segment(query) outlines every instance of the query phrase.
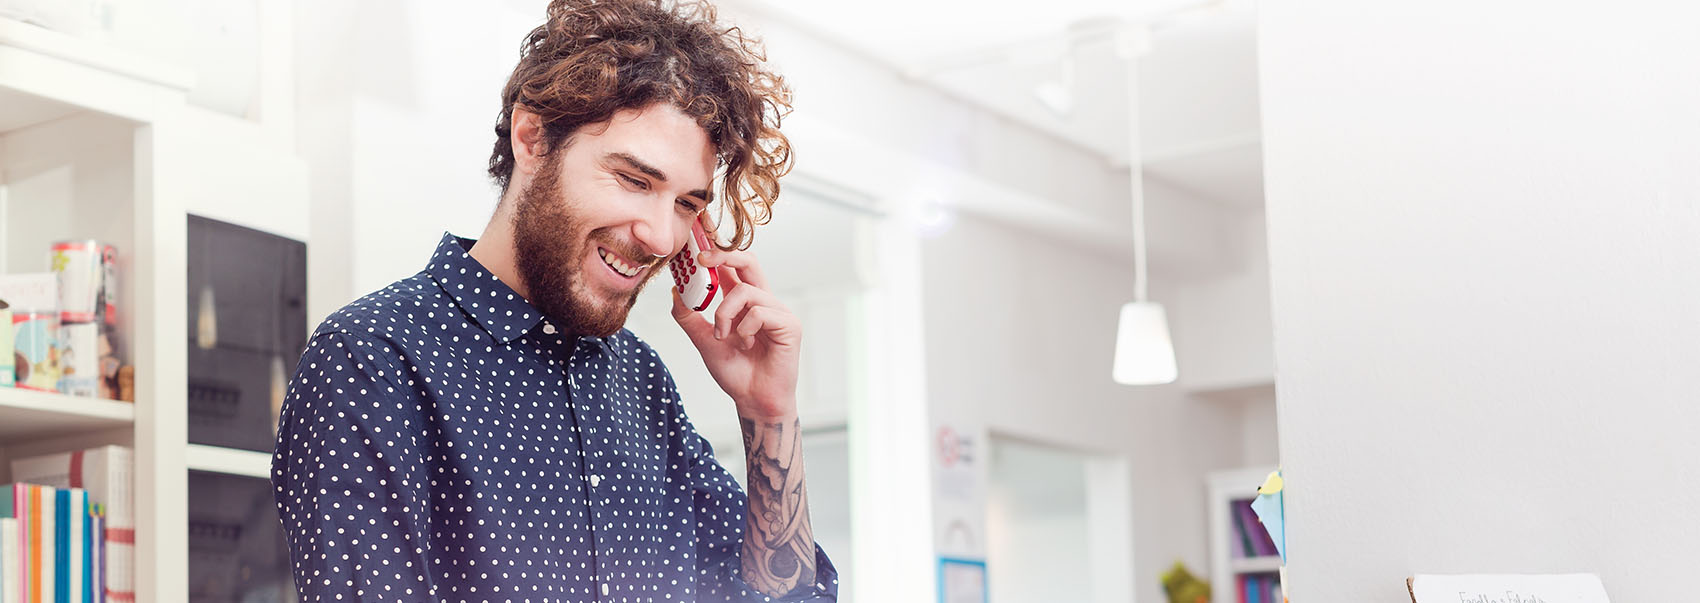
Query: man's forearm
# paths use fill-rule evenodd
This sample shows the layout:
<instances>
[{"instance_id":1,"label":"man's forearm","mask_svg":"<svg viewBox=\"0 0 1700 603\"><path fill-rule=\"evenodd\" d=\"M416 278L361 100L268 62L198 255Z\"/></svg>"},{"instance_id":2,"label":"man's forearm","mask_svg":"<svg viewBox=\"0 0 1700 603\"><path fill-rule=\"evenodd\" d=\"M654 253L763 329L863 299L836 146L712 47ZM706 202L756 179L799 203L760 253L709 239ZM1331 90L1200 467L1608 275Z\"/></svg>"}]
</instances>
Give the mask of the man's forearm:
<instances>
[{"instance_id":1,"label":"man's forearm","mask_svg":"<svg viewBox=\"0 0 1700 603\"><path fill-rule=\"evenodd\" d=\"M808 509L799 418L792 416L773 420L740 418L748 468L748 506L746 528L741 554L743 577L748 584L767 595L777 597L813 580L816 575L815 547Z\"/></svg>"}]
</instances>

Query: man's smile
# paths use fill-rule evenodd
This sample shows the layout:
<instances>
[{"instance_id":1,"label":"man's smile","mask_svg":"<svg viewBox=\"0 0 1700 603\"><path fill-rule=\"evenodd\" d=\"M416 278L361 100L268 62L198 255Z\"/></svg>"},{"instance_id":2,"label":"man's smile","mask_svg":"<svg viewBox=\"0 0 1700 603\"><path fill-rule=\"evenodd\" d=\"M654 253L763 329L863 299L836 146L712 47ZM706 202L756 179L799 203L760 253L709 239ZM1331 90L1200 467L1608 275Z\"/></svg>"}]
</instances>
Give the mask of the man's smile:
<instances>
[{"instance_id":1,"label":"man's smile","mask_svg":"<svg viewBox=\"0 0 1700 603\"><path fill-rule=\"evenodd\" d=\"M597 252L605 265L617 276L619 281L625 283L636 282L645 268L621 257L616 253L602 247L598 247Z\"/></svg>"}]
</instances>

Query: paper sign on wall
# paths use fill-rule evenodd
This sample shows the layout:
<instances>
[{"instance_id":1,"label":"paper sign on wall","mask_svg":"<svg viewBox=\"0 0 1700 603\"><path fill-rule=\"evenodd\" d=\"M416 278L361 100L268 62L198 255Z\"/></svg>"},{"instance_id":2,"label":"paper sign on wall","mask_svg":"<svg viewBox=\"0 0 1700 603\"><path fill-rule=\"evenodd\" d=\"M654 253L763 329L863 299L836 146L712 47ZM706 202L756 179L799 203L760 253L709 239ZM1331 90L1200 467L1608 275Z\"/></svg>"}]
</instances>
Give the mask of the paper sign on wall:
<instances>
[{"instance_id":1,"label":"paper sign on wall","mask_svg":"<svg viewBox=\"0 0 1700 603\"><path fill-rule=\"evenodd\" d=\"M1407 579L1407 585L1414 603L1610 603L1599 577L1591 574L1537 575L1484 575L1420 575Z\"/></svg>"}]
</instances>

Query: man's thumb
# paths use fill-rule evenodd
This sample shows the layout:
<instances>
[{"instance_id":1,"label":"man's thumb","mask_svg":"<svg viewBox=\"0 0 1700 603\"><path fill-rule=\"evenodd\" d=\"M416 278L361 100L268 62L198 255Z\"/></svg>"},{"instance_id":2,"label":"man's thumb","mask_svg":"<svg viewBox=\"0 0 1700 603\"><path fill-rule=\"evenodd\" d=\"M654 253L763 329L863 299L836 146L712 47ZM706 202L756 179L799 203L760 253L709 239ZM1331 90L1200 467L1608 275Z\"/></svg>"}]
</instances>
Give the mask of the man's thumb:
<instances>
[{"instance_id":1,"label":"man's thumb","mask_svg":"<svg viewBox=\"0 0 1700 603\"><path fill-rule=\"evenodd\" d=\"M673 304L671 311L672 315L694 344L700 348L708 341L713 340L713 325L699 312L693 310L684 303L680 294L676 288L670 288Z\"/></svg>"}]
</instances>

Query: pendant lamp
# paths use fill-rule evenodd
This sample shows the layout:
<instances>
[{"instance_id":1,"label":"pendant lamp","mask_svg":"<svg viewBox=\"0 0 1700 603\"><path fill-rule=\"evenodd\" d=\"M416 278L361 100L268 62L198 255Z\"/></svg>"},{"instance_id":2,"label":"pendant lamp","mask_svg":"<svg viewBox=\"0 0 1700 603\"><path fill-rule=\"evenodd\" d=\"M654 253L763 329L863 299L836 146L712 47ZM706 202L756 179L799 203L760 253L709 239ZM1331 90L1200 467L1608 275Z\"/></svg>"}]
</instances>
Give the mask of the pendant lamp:
<instances>
[{"instance_id":1,"label":"pendant lamp","mask_svg":"<svg viewBox=\"0 0 1700 603\"><path fill-rule=\"evenodd\" d=\"M1173 383L1178 375L1174 351L1163 306L1147 299L1148 277L1139 129L1137 65L1138 53L1133 51L1142 32L1130 26L1121 45L1127 65L1127 86L1129 114L1129 153L1135 270L1135 293L1133 301L1125 304L1121 308L1112 376L1117 383L1128 385L1151 385Z\"/></svg>"}]
</instances>

